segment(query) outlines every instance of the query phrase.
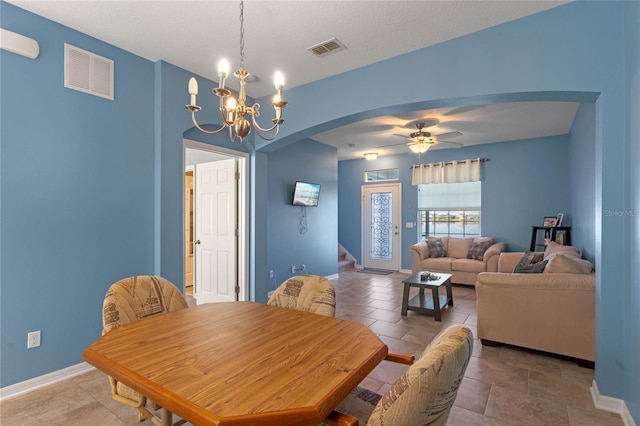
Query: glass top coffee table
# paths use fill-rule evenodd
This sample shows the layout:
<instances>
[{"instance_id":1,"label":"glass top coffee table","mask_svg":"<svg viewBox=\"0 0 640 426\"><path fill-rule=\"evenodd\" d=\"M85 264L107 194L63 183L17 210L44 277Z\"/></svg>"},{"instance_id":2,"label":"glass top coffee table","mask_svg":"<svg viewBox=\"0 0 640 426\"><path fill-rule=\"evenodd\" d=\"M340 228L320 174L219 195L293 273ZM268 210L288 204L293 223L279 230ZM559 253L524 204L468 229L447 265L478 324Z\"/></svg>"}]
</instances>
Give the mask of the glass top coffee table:
<instances>
[{"instance_id":1,"label":"glass top coffee table","mask_svg":"<svg viewBox=\"0 0 640 426\"><path fill-rule=\"evenodd\" d=\"M434 315L436 321L441 321L441 309L448 305L453 307L453 299L451 283L452 274L440 273L430 273L426 271L422 271L402 281L404 285L402 308L401 315L406 316L408 310ZM418 294L409 300L410 287L417 287L420 289ZM443 285L446 289L446 295L439 295L439 290ZM424 279L423 275L435 276L438 279ZM430 289L430 294L425 294L425 289Z\"/></svg>"}]
</instances>

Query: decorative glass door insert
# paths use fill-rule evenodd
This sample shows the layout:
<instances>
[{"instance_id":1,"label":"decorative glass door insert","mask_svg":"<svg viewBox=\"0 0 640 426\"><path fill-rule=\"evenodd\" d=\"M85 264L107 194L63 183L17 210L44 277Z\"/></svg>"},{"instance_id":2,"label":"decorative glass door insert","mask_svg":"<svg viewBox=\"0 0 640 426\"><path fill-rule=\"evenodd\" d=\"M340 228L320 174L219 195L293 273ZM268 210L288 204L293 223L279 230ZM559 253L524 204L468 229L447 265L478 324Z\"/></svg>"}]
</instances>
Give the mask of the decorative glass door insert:
<instances>
[{"instance_id":1,"label":"decorative glass door insert","mask_svg":"<svg viewBox=\"0 0 640 426\"><path fill-rule=\"evenodd\" d=\"M378 259L391 259L393 251L392 246L392 231L393 227L392 214L392 192L371 193L371 216L372 220L371 229L371 258Z\"/></svg>"},{"instance_id":2,"label":"decorative glass door insert","mask_svg":"<svg viewBox=\"0 0 640 426\"><path fill-rule=\"evenodd\" d=\"M401 231L400 227L401 217L401 184L370 185L362 185L362 263L365 268L392 270L396 271L400 269L401 245Z\"/></svg>"}]
</instances>

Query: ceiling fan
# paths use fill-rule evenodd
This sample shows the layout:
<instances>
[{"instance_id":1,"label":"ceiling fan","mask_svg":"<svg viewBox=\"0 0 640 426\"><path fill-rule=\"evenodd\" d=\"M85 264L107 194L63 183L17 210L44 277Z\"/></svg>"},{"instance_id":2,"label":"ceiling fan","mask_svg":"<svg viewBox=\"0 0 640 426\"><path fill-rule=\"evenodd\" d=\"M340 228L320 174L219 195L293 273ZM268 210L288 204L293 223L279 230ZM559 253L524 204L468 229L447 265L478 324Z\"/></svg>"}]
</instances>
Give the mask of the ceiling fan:
<instances>
[{"instance_id":1,"label":"ceiling fan","mask_svg":"<svg viewBox=\"0 0 640 426\"><path fill-rule=\"evenodd\" d=\"M449 138L461 136L461 132L456 131L444 133L437 135L433 135L429 132L423 130L426 125L424 122L417 122L415 125L418 131L412 133L408 136L396 134L393 135L408 139L410 141L406 145L415 153L424 153L433 146L453 148L458 148L463 146L463 144L444 140L445 138ZM384 147L400 145L398 144L392 144L390 145L386 145Z\"/></svg>"}]
</instances>

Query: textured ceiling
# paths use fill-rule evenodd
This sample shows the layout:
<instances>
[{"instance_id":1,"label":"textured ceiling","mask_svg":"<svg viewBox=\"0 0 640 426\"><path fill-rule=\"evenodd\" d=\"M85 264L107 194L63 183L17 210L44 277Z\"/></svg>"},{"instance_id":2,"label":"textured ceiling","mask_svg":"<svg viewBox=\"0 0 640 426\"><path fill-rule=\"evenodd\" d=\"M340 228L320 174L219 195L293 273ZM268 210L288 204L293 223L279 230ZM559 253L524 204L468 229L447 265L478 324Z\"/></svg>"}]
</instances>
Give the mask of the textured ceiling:
<instances>
[{"instance_id":1,"label":"textured ceiling","mask_svg":"<svg viewBox=\"0 0 640 426\"><path fill-rule=\"evenodd\" d=\"M246 0L245 5L245 68L259 79L246 87L248 95L255 98L273 93L272 76L277 69L285 74L286 88L301 85L481 30L564 4L569 1L456 1L399 1L270 1ZM152 61L163 60L213 80L217 82L216 63L224 56L230 61L232 70L239 66L239 1L144 0L136 1L84 0L64 1L6 0L11 3L119 47ZM517 139L538 137L542 129L567 129L571 124L577 106L573 104L555 114L544 113L560 106L511 106L511 117L500 126L487 124L500 119L487 115L499 111L504 114L505 107L476 107L472 110L418 112L407 117L382 117L317 135L314 139L339 147L339 159L361 158L362 149L400 142L402 146L385 149L384 153L407 152L402 139L392 134L412 132L401 127L419 118L450 114L439 126L427 129L435 134L443 130L457 130L464 134L451 141L468 144L500 141L517 134ZM306 49L335 37L348 49L318 58ZM227 83L232 88L238 88L233 76ZM520 111L528 112L527 118L515 114Z\"/></svg>"},{"instance_id":2,"label":"textured ceiling","mask_svg":"<svg viewBox=\"0 0 640 426\"><path fill-rule=\"evenodd\" d=\"M260 1L246 0L245 5L245 65L248 71L258 76L261 80L247 88L249 96L259 97L273 93L272 75L278 68L285 74L287 87L297 86L451 39L567 3L563 1L280 1ZM51 0L7 0L9 2L153 61L161 59L216 81L218 60L226 56L234 70L239 66L239 1L144 0L140 1L77 0L73 1ZM347 50L319 58L312 55L307 48L335 37L347 46Z\"/></svg>"}]
</instances>

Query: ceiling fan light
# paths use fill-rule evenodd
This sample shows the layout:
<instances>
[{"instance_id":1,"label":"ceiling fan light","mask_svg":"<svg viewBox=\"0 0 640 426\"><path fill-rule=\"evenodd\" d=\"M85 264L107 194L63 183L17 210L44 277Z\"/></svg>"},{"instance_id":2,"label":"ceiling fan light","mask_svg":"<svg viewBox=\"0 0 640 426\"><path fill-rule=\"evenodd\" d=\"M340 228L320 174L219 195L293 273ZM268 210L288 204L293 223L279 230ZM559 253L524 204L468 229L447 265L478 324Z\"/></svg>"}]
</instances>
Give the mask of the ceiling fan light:
<instances>
[{"instance_id":1,"label":"ceiling fan light","mask_svg":"<svg viewBox=\"0 0 640 426\"><path fill-rule=\"evenodd\" d=\"M364 155L365 159L370 161L373 160L377 159L378 155L378 153L376 152L365 152Z\"/></svg>"},{"instance_id":2,"label":"ceiling fan light","mask_svg":"<svg viewBox=\"0 0 640 426\"><path fill-rule=\"evenodd\" d=\"M430 144L426 143L422 142L424 143L418 143L411 145L409 145L410 150L415 153L420 154L421 154L427 151L431 146Z\"/></svg>"}]
</instances>

